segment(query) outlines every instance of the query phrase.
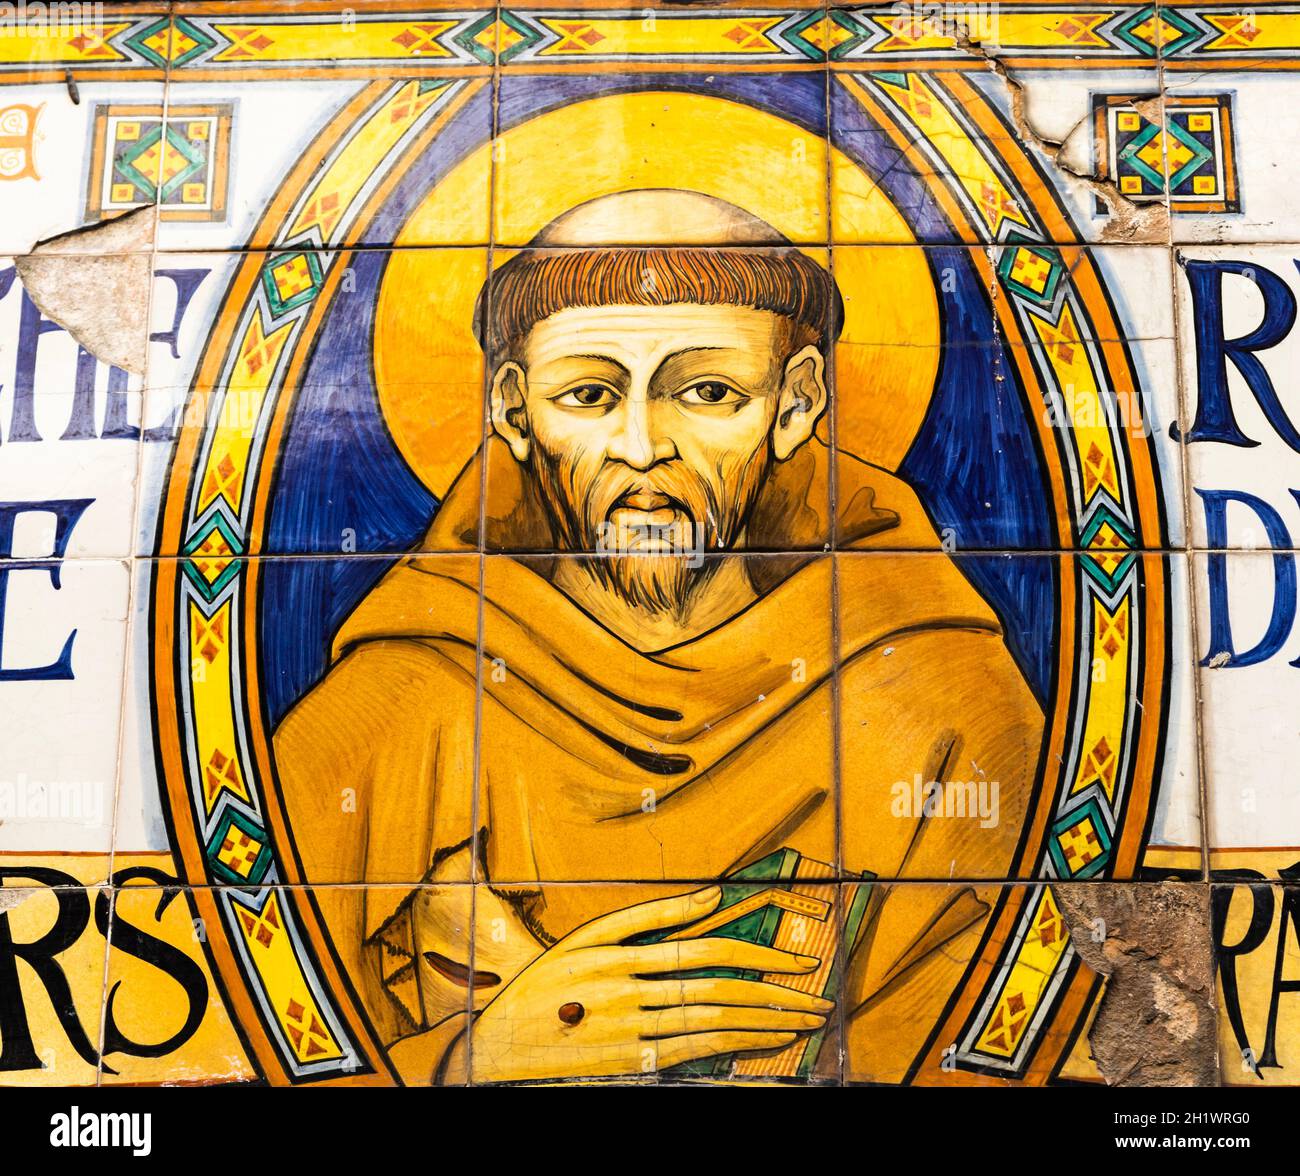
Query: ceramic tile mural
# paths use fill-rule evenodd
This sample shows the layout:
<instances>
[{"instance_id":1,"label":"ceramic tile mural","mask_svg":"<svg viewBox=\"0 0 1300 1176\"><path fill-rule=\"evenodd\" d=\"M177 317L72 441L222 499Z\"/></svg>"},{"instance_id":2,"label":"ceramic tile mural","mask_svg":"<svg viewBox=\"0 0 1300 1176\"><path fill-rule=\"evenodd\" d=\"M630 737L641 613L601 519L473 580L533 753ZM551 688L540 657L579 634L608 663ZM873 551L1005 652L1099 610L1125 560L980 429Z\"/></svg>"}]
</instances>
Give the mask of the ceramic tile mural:
<instances>
[{"instance_id":1,"label":"ceramic tile mural","mask_svg":"<svg viewBox=\"0 0 1300 1176\"><path fill-rule=\"evenodd\" d=\"M1300 412L1294 392L1300 264L1300 5L1280 3L707 4L428 7L402 0L0 5L0 1086L588 1083L1002 1086L1157 1084L1292 1085L1300 1068L1300 579ZM1192 1063L1126 1064L1104 1025L1117 1014L1175 1035ZM1163 969L1138 998L1122 970L1137 956Z\"/></svg>"}]
</instances>

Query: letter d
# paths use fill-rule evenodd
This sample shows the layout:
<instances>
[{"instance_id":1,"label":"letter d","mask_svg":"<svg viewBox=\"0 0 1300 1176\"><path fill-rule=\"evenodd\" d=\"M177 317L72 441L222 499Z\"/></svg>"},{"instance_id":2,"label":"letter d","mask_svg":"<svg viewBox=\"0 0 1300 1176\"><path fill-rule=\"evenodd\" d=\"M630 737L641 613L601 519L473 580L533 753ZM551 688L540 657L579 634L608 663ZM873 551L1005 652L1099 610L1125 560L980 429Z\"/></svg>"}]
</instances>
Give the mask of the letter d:
<instances>
[{"instance_id":1,"label":"letter d","mask_svg":"<svg viewBox=\"0 0 1300 1176\"><path fill-rule=\"evenodd\" d=\"M1207 544L1211 551L1207 558L1207 576L1209 588L1209 651L1199 664L1232 667L1248 666L1262 662L1276 654L1291 632L1296 613L1296 575L1293 555L1285 550L1273 552L1274 598L1268 628L1259 642L1250 650L1238 654L1234 649L1229 616L1226 555L1223 550L1227 547L1226 506L1231 501L1249 507L1261 519L1271 547L1283 549L1292 547L1291 537L1280 515L1264 501L1243 491L1207 491L1197 488L1196 493L1204 502ZM1300 492L1292 490L1293 495L1300 501ZM1290 665L1300 665L1298 659Z\"/></svg>"}]
</instances>

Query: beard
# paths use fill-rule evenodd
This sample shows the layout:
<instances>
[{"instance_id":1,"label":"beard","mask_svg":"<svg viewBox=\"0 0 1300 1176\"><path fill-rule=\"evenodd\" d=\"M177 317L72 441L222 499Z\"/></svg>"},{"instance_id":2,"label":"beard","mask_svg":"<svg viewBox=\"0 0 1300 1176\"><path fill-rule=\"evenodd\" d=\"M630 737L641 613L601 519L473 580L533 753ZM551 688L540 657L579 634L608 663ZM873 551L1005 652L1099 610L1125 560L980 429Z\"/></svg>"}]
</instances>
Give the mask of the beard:
<instances>
[{"instance_id":1,"label":"beard","mask_svg":"<svg viewBox=\"0 0 1300 1176\"><path fill-rule=\"evenodd\" d=\"M675 459L639 471L617 462L604 462L591 476L580 470L576 455L553 456L533 442L531 465L559 551L592 553L589 574L631 606L641 611L685 616L692 599L718 569L719 560L702 558L704 552L729 550L741 532L770 466L770 453L766 443L742 461L715 468L710 479ZM650 499L656 524L628 524L625 513Z\"/></svg>"}]
</instances>

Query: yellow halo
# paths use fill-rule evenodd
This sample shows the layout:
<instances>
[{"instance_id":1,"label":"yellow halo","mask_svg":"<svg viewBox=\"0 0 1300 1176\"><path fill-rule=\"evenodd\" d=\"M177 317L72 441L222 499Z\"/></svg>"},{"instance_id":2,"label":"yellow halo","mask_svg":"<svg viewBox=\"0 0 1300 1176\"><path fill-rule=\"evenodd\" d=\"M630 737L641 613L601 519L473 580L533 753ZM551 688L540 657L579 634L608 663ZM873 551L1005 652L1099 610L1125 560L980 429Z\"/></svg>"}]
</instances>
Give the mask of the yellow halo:
<instances>
[{"instance_id":1,"label":"yellow halo","mask_svg":"<svg viewBox=\"0 0 1300 1176\"><path fill-rule=\"evenodd\" d=\"M645 92L596 98L543 114L501 135L496 148L496 240L521 245L569 208L606 194L644 188L676 188L714 196L742 207L798 243L826 239L826 142L783 119L721 98L677 92ZM380 289L375 335L375 370L381 409L401 454L434 494L441 496L482 441L483 358L472 332L473 305L486 275L487 249L469 244L444 248L402 248L415 241L446 238L445 225L464 219L448 215L493 191L491 148L486 144L459 164L426 196L398 237ZM847 312L835 356L838 444L864 459L893 470L905 455L927 409L939 361L939 312L930 266L904 219L869 177L834 149L829 169L834 187L837 236L832 262ZM516 250L496 248L492 264L501 265ZM829 250L808 247L808 254L826 265Z\"/></svg>"}]
</instances>

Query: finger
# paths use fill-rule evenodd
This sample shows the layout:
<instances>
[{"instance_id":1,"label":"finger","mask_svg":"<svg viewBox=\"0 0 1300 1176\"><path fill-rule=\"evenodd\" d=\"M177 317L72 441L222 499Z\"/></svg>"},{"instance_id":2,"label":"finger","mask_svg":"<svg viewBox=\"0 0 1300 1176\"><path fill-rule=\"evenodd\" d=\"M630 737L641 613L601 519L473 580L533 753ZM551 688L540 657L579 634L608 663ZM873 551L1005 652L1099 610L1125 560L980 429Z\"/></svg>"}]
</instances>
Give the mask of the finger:
<instances>
[{"instance_id":1,"label":"finger","mask_svg":"<svg viewBox=\"0 0 1300 1176\"><path fill-rule=\"evenodd\" d=\"M648 1008L690 1005L725 1005L781 1008L799 1012L828 1013L835 1008L833 1001L769 982L719 977L649 982L642 991L642 1005Z\"/></svg>"},{"instance_id":2,"label":"finger","mask_svg":"<svg viewBox=\"0 0 1300 1176\"><path fill-rule=\"evenodd\" d=\"M697 920L713 910L721 899L721 887L712 886L696 891L643 903L606 914L578 927L565 938L566 944L571 947L617 944L634 935L656 930L678 926Z\"/></svg>"},{"instance_id":3,"label":"finger","mask_svg":"<svg viewBox=\"0 0 1300 1176\"><path fill-rule=\"evenodd\" d=\"M641 1033L642 1040L661 1039L685 1034L721 1031L746 1031L810 1033L826 1025L826 1016L805 1012L744 1006L693 1005L649 1011Z\"/></svg>"},{"instance_id":4,"label":"finger","mask_svg":"<svg viewBox=\"0 0 1300 1176\"><path fill-rule=\"evenodd\" d=\"M706 968L726 967L752 971L799 974L815 970L821 962L815 957L806 956L736 940L719 937L647 945L624 949L629 957L626 965L633 974L650 974Z\"/></svg>"},{"instance_id":5,"label":"finger","mask_svg":"<svg viewBox=\"0 0 1300 1176\"><path fill-rule=\"evenodd\" d=\"M799 1039L799 1034L788 1032L773 1032L718 1031L670 1037L656 1042L656 1061L658 1069L664 1069L687 1062L721 1054L781 1050Z\"/></svg>"}]
</instances>

